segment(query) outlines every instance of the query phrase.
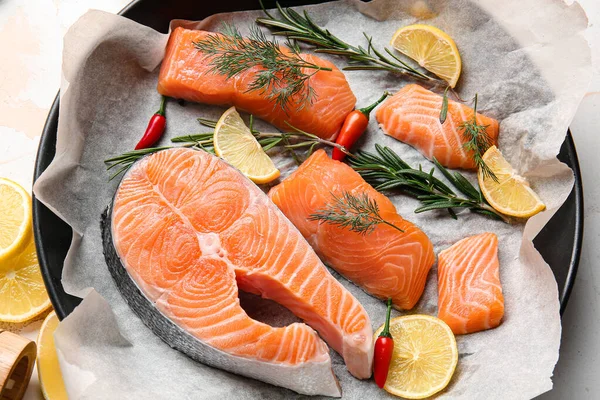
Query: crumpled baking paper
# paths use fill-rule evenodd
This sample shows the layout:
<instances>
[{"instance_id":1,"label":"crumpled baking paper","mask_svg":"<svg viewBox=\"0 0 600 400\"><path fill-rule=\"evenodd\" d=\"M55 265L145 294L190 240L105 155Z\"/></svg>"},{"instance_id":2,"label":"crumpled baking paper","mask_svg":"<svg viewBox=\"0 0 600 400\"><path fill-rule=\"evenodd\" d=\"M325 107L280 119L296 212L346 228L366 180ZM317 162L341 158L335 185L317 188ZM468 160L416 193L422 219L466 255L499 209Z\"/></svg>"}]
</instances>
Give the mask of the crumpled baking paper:
<instances>
[{"instance_id":1,"label":"crumpled baking paper","mask_svg":"<svg viewBox=\"0 0 600 400\"><path fill-rule=\"evenodd\" d=\"M552 389L551 375L558 356L561 331L557 285L551 270L530 242L565 200L573 185L572 171L555 158L590 78L590 50L581 33L587 28L586 15L577 3L568 6L559 0L486 0L473 3L466 0L376 0L370 3L348 0L306 7L316 22L351 43L366 45L362 32L373 34L375 46L384 46L397 28L419 21L439 27L456 40L464 63L458 88L465 100L479 93L479 111L500 121L499 147L511 164L525 175L548 208L525 223L506 224L469 213L460 214L457 222L442 213L413 214L418 201L402 195L391 196L400 214L419 225L433 241L436 253L467 236L491 230L500 236L499 256L506 308L503 323L496 329L457 337L460 355L458 368L448 388L438 396L446 398L527 399ZM102 252L99 217L113 196L118 180L109 181L103 160L133 148L160 102L156 92L157 74L168 36L118 16L91 10L70 29L65 38L59 125L56 158L34 186L36 196L74 228L73 242L64 265L63 284L67 292L84 298L83 302L59 327L55 335L61 366L70 399L196 399L227 398L245 399L300 398L296 393L196 363L159 340L127 306L109 274ZM217 118L226 108L170 101L167 110L168 125L164 145L169 137L209 130L198 125L195 117ZM346 74L361 107L373 102L385 90L396 91L408 81L384 72L358 71ZM340 379L344 399L392 398L370 381L358 381L348 374L340 357L332 352L335 373ZM383 134L373 117L366 137L360 146L371 150L375 142L390 146L412 165L432 166L416 150ZM242 293L242 302L251 316L269 323L289 323L296 318L277 304ZM236 24L245 33L260 11L215 15L193 26L216 31L224 21ZM335 274L363 304L376 328L384 322L384 304ZM412 312L436 315L437 299L436 269L434 265L422 299ZM289 160L276 157L285 176L294 168ZM339 66L345 65L345 59L324 55Z\"/></svg>"}]
</instances>

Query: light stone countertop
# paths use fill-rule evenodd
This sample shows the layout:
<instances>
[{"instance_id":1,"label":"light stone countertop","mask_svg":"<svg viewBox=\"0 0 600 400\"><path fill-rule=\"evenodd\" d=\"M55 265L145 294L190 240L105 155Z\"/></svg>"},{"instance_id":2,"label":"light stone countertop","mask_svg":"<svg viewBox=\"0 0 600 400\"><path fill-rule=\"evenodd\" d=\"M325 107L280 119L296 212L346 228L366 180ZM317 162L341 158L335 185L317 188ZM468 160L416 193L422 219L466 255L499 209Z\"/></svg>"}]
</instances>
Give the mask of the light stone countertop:
<instances>
[{"instance_id":1,"label":"light stone countertop","mask_svg":"<svg viewBox=\"0 0 600 400\"><path fill-rule=\"evenodd\" d=\"M4 55L0 68L0 176L11 178L29 189L32 184L33 167L40 134L49 109L60 84L60 67L63 35L71 24L90 8L116 12L127 4L129 0L0 0L0 46ZM585 208L585 230L582 255L577 280L563 319L563 335L559 361L555 371L553 391L539 397L544 400L575 399L600 399L600 270L597 266L600 259L600 246L594 245L600 237L600 169L596 164L600 150L600 42L600 0L579 0L586 11L591 22L587 37L592 47L592 56L595 67L595 75L587 95L580 106L571 127L578 153L583 177ZM33 400L42 399L35 371L24 399ZM41 322L35 322L20 333L35 340Z\"/></svg>"}]
</instances>

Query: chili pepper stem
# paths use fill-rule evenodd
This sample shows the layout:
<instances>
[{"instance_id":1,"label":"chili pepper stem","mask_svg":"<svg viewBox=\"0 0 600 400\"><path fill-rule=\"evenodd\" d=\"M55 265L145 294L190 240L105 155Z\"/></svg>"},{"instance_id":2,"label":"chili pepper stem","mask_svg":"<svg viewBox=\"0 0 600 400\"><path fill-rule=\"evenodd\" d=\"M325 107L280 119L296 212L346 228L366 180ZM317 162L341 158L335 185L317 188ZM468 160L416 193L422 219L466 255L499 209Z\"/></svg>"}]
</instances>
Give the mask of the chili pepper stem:
<instances>
[{"instance_id":1,"label":"chili pepper stem","mask_svg":"<svg viewBox=\"0 0 600 400\"><path fill-rule=\"evenodd\" d=\"M165 106L167 97L163 95L162 94L161 99L160 107L159 109L155 114L163 116L165 116Z\"/></svg>"},{"instance_id":2,"label":"chili pepper stem","mask_svg":"<svg viewBox=\"0 0 600 400\"><path fill-rule=\"evenodd\" d=\"M380 337L385 337L392 338L391 334L389 330L390 321L392 304L392 299L388 297L387 304L387 311L385 323L384 327L382 331L379 336Z\"/></svg>"},{"instance_id":3,"label":"chili pepper stem","mask_svg":"<svg viewBox=\"0 0 600 400\"><path fill-rule=\"evenodd\" d=\"M386 97L390 95L390 93L386 91L383 94L377 101L370 105L366 107L357 110L363 114L368 118L372 110L383 101Z\"/></svg>"}]
</instances>

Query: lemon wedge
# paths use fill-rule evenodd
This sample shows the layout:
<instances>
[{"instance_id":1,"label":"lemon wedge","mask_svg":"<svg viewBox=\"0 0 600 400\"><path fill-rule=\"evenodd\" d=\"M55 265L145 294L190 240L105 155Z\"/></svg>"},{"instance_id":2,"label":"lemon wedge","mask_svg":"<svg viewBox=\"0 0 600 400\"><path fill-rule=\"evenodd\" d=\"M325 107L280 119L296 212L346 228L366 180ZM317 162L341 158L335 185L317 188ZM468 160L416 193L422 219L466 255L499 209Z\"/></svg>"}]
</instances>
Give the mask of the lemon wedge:
<instances>
[{"instance_id":1,"label":"lemon wedge","mask_svg":"<svg viewBox=\"0 0 600 400\"><path fill-rule=\"evenodd\" d=\"M32 320L50 308L51 306L39 268L35 246L31 232L29 242L22 253L0 261L0 322L18 323Z\"/></svg>"},{"instance_id":2,"label":"lemon wedge","mask_svg":"<svg viewBox=\"0 0 600 400\"><path fill-rule=\"evenodd\" d=\"M441 30L432 26L420 24L414 24L398 29L392 37L391 44L396 50L413 59L422 67L446 81L454 89L461 73L461 58L459 52L455 43L451 37Z\"/></svg>"},{"instance_id":3,"label":"lemon wedge","mask_svg":"<svg viewBox=\"0 0 600 400\"><path fill-rule=\"evenodd\" d=\"M235 107L231 107L224 113L216 124L213 141L215 153L236 168L254 182L260 184L269 183L280 176L280 172L269 157L263 150L260 144L246 125L237 111Z\"/></svg>"},{"instance_id":4,"label":"lemon wedge","mask_svg":"<svg viewBox=\"0 0 600 400\"><path fill-rule=\"evenodd\" d=\"M10 258L22 251L29 241L31 237L32 227L31 198L28 192L18 184L6 178L0 178L0 262Z\"/></svg>"},{"instance_id":5,"label":"lemon wedge","mask_svg":"<svg viewBox=\"0 0 600 400\"><path fill-rule=\"evenodd\" d=\"M496 146L491 146L483 156L483 160L494 173L498 179L498 183L489 176L484 176L480 168L478 175L478 182L484 197L493 208L505 215L522 218L530 217L545 209L545 205L534 191L530 187L527 181L516 173L512 167L504 158Z\"/></svg>"},{"instance_id":6,"label":"lemon wedge","mask_svg":"<svg viewBox=\"0 0 600 400\"><path fill-rule=\"evenodd\" d=\"M448 325L438 318L426 315L407 315L390 319L390 330L394 343L394 350L384 390L396 396L411 399L420 399L428 397L444 389L451 380L458 361L458 351L454 335ZM383 329L382 325L375 334L376 339Z\"/></svg>"},{"instance_id":7,"label":"lemon wedge","mask_svg":"<svg viewBox=\"0 0 600 400\"><path fill-rule=\"evenodd\" d=\"M38 336L37 345L37 365L38 375L43 396L47 400L68 400L67 393L64 384L57 356L54 340L54 332L58 326L59 321L54 310L46 318L43 323Z\"/></svg>"}]
</instances>

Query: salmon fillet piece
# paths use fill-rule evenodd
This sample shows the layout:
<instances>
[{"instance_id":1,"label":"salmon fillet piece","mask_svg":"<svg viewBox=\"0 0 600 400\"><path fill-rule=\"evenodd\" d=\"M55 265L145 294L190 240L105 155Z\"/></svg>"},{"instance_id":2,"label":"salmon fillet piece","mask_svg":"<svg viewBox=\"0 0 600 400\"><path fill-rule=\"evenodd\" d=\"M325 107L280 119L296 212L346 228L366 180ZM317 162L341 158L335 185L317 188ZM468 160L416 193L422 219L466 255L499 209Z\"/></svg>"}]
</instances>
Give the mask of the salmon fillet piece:
<instances>
[{"instance_id":1,"label":"salmon fillet piece","mask_svg":"<svg viewBox=\"0 0 600 400\"><path fill-rule=\"evenodd\" d=\"M332 276L303 237L259 188L231 166L206 152L180 148L166 150L147 156L132 166L118 188L112 210L112 241L122 264L143 293L163 315L203 343L222 352L225 359L207 360L209 364L222 368L226 359L235 358L241 366L235 371L228 365L227 370L307 394L340 395L339 387L332 371L328 348L315 331L344 358L349 371L358 378L370 378L372 362L372 330L370 320L362 305ZM282 327L273 327L250 318L240 306L238 289L257 294L280 303L306 322Z\"/></svg>"},{"instance_id":2,"label":"salmon fillet piece","mask_svg":"<svg viewBox=\"0 0 600 400\"><path fill-rule=\"evenodd\" d=\"M367 184L361 176L346 164L330 159L324 150L318 150L293 173L280 184L270 190L269 197L295 225L317 252L323 261L345 277L376 297L383 299L392 298L394 306L404 309L411 309L422 295L428 273L434 261L433 247L427 235L412 223L398 215L394 206L388 198ZM365 235L334 225L308 219L310 215L323 208L332 201L333 195L340 197L345 192L355 195L367 194L369 198L377 203L382 217L404 231L403 233L387 225L379 224L372 232Z\"/></svg>"},{"instance_id":3,"label":"salmon fillet piece","mask_svg":"<svg viewBox=\"0 0 600 400\"><path fill-rule=\"evenodd\" d=\"M300 55L304 60L325 67L331 68L333 71L319 71L308 80L314 90L315 98L300 109L291 103L287 112L267 98L267 94L260 91L247 92L260 67L254 67L231 78L212 72L209 59L194 46L194 42L202 41L209 35L219 35L212 32L185 29L179 26L171 33L159 76L158 91L163 95L195 102L219 105L233 105L237 108L252 114L284 130L290 130L288 123L299 129L312 133L326 139L334 139L341 127L346 115L354 109L356 99L343 73L333 64L316 56L308 54Z\"/></svg>"},{"instance_id":4,"label":"salmon fillet piece","mask_svg":"<svg viewBox=\"0 0 600 400\"><path fill-rule=\"evenodd\" d=\"M460 124L473 118L473 109L465 105L449 99L447 117L443 125L439 120L443 97L416 84L408 84L394 95L390 97L377 109L376 118L385 134L414 147L430 160L436 159L444 166L450 168L458 168L474 170L477 166L473 160L473 152L465 150L463 146L465 142ZM477 113L476 119L479 124L488 126L486 131L492 140L492 144L496 145L499 131L499 124L496 120Z\"/></svg>"},{"instance_id":5,"label":"salmon fillet piece","mask_svg":"<svg viewBox=\"0 0 600 400\"><path fill-rule=\"evenodd\" d=\"M438 317L447 323L455 334L465 334L493 328L499 325L504 313L504 300L499 276L498 245L498 240L496 235L492 233L484 233L463 239L441 252L438 257Z\"/></svg>"}]
</instances>

